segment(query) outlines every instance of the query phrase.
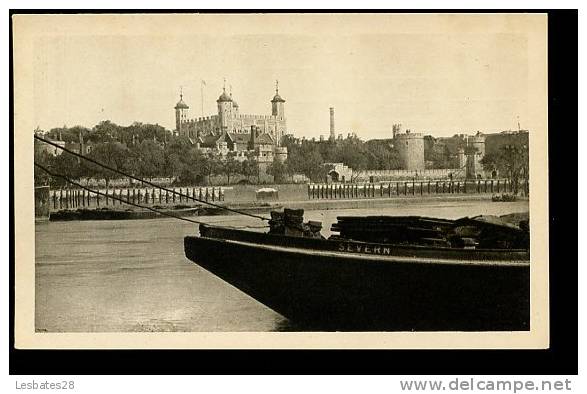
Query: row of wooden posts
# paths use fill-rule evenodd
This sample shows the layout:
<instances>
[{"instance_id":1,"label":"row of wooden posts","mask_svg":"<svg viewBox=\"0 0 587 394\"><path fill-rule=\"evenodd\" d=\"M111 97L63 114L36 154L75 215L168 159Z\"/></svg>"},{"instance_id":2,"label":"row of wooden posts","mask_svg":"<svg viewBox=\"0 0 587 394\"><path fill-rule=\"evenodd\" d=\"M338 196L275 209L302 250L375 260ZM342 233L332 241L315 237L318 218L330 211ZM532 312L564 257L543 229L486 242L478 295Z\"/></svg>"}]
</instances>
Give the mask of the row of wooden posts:
<instances>
[{"instance_id":1,"label":"row of wooden posts","mask_svg":"<svg viewBox=\"0 0 587 394\"><path fill-rule=\"evenodd\" d=\"M63 189L53 192L52 199L52 208L55 210L95 206L95 207L115 205L121 205L126 203L122 201L134 204L147 205L163 204L189 202L195 203L196 201L187 196L203 201L224 201L224 190L220 187L214 187L210 188L173 188L169 190L159 189L127 189L125 194L124 189L116 190L106 190L104 195L89 192L83 189Z\"/></svg>"},{"instance_id":2,"label":"row of wooden posts","mask_svg":"<svg viewBox=\"0 0 587 394\"><path fill-rule=\"evenodd\" d=\"M514 189L512 182L506 179L490 179L486 180L458 181L411 181L380 183L350 184L312 184L308 185L308 199L368 198L387 197L406 195L443 194L474 193L505 193L512 192ZM528 183L524 183L524 191L528 192Z\"/></svg>"}]
</instances>

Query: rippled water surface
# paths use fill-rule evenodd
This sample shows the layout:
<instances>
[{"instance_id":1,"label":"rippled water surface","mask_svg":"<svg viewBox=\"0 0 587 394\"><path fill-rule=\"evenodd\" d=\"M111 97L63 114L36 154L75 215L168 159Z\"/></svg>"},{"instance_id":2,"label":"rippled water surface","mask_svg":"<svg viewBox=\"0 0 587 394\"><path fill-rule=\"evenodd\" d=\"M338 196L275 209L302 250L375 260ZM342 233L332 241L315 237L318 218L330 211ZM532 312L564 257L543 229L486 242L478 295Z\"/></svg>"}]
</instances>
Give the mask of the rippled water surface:
<instances>
[{"instance_id":1,"label":"rippled water surface","mask_svg":"<svg viewBox=\"0 0 587 394\"><path fill-rule=\"evenodd\" d=\"M291 327L283 317L186 259L183 250L183 236L197 234L197 225L173 219L164 218L149 220L55 222L36 224L36 300L35 320L36 330L42 332L101 332L164 331L265 331L286 330ZM386 208L318 211L307 211L304 219L323 221L324 235L329 235L329 228L339 215L420 215L449 218L487 214L498 215L529 210L527 202L495 203L485 201L427 202L407 204ZM240 216L214 216L194 218L210 223L238 226L257 226L261 224L257 219Z\"/></svg>"}]
</instances>

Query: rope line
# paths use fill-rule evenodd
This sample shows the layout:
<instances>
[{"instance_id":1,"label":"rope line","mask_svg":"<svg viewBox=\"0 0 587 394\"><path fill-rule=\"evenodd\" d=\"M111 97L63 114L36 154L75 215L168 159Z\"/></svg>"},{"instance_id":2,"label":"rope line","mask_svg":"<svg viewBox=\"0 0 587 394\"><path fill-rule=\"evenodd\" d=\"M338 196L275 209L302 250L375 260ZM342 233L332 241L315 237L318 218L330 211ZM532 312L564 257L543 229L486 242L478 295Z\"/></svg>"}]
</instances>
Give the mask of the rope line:
<instances>
[{"instance_id":1,"label":"rope line","mask_svg":"<svg viewBox=\"0 0 587 394\"><path fill-rule=\"evenodd\" d=\"M108 198L122 202L122 203L149 210L157 213L161 215L166 216L185 221L196 224L207 224L204 222L198 221L175 215L169 213L164 211L160 211L154 208L131 202L118 197L113 196L105 194L100 191L93 190L74 181L63 175L54 173L45 167L35 162L34 165L38 167L52 176L62 178L67 182L86 190L93 193L104 196Z\"/></svg>"},{"instance_id":2,"label":"rope line","mask_svg":"<svg viewBox=\"0 0 587 394\"><path fill-rule=\"evenodd\" d=\"M157 185L151 182L137 177L120 170L113 168L81 154L75 152L36 135L33 137L38 140L60 149L72 155L83 159L106 169L132 179L148 185L189 199L221 209L247 216L267 221L270 220L269 218L241 211L196 198L180 192ZM62 175L53 175L56 176L61 177L65 179ZM76 184L70 180L70 183ZM34 164L40 166L36 163Z\"/></svg>"}]
</instances>

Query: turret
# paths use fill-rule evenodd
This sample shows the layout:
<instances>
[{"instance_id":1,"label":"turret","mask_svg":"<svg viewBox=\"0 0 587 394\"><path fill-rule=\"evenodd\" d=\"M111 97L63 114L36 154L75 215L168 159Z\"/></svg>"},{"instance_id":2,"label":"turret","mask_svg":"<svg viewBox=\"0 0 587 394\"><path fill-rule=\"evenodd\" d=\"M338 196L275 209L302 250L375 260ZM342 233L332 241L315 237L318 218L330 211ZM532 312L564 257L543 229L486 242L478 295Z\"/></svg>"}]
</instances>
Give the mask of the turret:
<instances>
[{"instance_id":1,"label":"turret","mask_svg":"<svg viewBox=\"0 0 587 394\"><path fill-rule=\"evenodd\" d=\"M278 81L276 81L276 93L272 100L271 99L272 107L272 116L276 116L279 120L283 120L285 118L284 107L285 100L279 95L278 86Z\"/></svg>"},{"instance_id":2,"label":"turret","mask_svg":"<svg viewBox=\"0 0 587 394\"><path fill-rule=\"evenodd\" d=\"M182 134L182 123L187 121L189 107L183 100L183 95L181 90L180 93L180 99L175 106L175 110L176 130L180 136Z\"/></svg>"},{"instance_id":3,"label":"turret","mask_svg":"<svg viewBox=\"0 0 587 394\"><path fill-rule=\"evenodd\" d=\"M223 131L227 130L231 130L232 110L233 103L232 99L226 92L225 85L223 88L223 93L219 97L217 101L218 108L219 122L220 129Z\"/></svg>"}]
</instances>

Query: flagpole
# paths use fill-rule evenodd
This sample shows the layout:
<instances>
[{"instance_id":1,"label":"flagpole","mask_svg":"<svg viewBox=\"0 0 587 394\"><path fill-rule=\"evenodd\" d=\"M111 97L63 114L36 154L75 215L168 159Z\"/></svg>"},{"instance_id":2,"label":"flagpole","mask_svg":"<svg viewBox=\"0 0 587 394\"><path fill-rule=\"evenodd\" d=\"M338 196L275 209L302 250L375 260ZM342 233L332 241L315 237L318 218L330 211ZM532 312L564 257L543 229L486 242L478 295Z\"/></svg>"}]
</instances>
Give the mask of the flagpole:
<instances>
[{"instance_id":1,"label":"flagpole","mask_svg":"<svg viewBox=\"0 0 587 394\"><path fill-rule=\"evenodd\" d=\"M201 113L202 119L204 116L204 89L205 83L202 79L201 82Z\"/></svg>"}]
</instances>

